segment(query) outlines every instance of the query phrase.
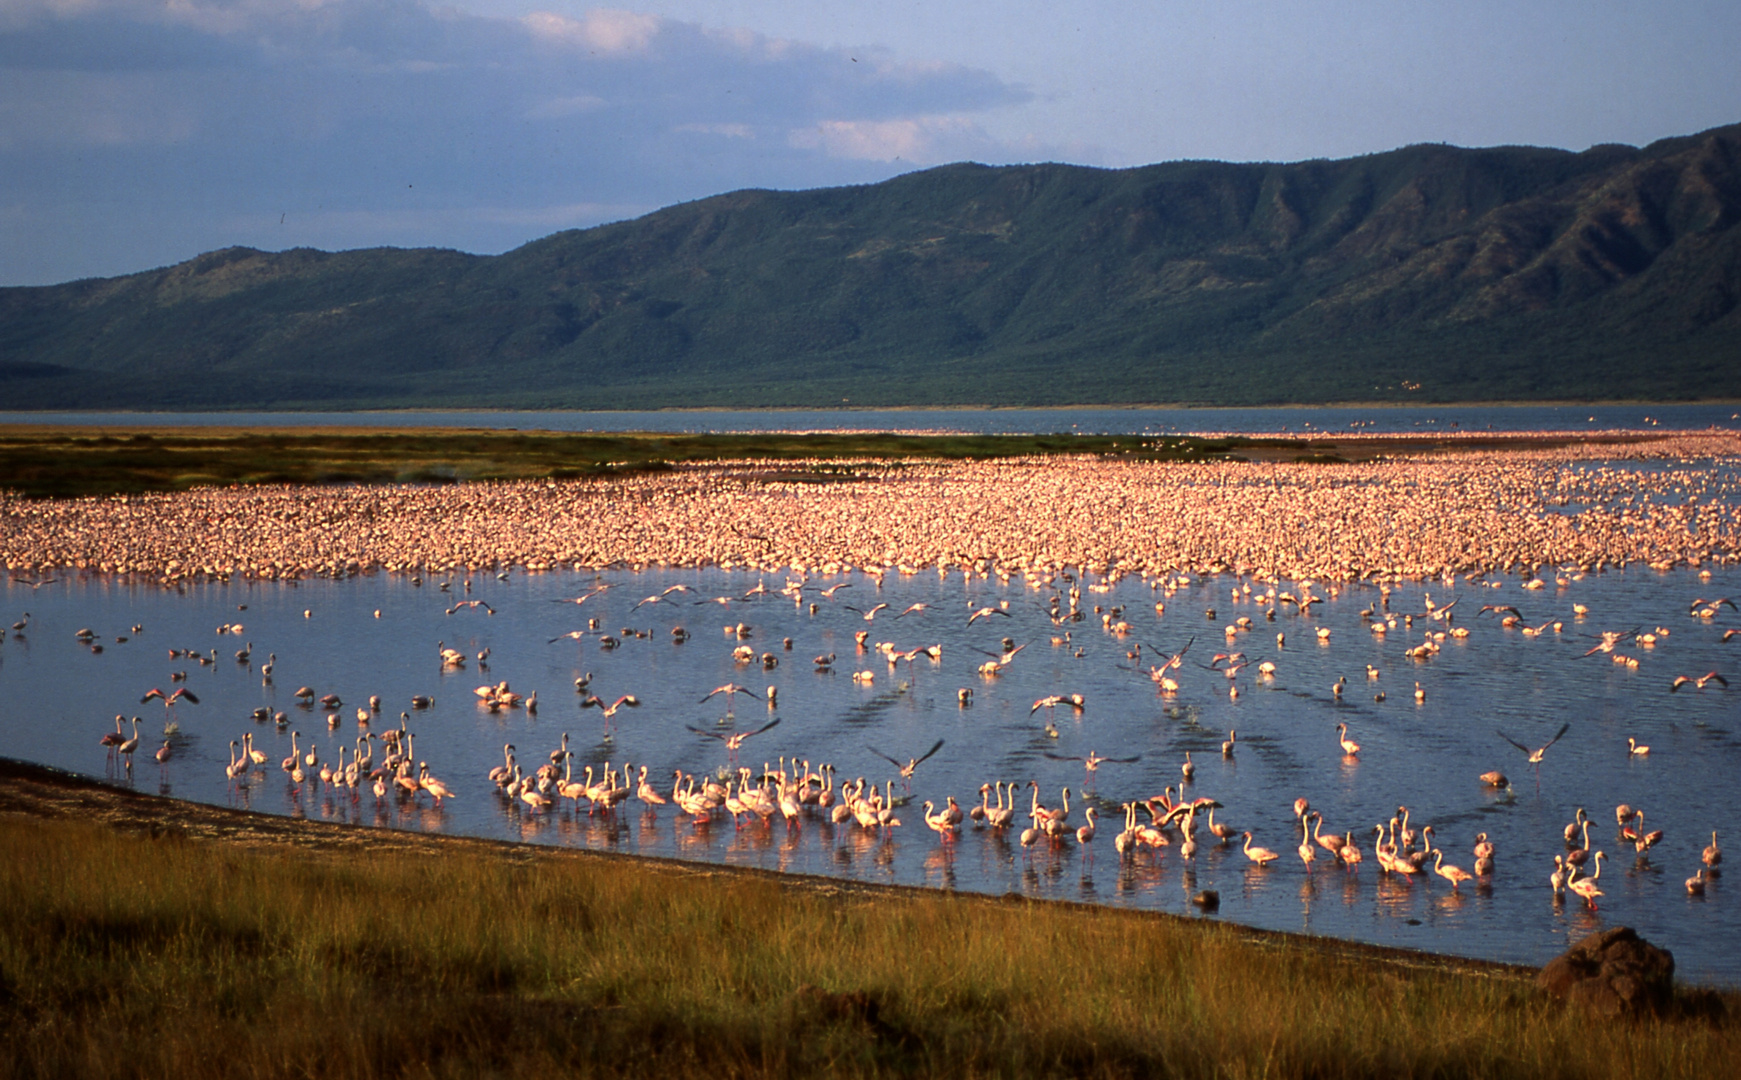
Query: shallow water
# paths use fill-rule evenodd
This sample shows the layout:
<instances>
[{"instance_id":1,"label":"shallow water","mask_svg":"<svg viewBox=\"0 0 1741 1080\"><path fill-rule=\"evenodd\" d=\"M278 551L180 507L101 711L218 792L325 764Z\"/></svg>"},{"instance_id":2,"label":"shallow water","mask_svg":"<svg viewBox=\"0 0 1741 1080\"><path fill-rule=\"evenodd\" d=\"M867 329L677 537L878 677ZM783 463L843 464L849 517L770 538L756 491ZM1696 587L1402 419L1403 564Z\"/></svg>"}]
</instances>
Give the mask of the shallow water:
<instances>
[{"instance_id":1,"label":"shallow water","mask_svg":"<svg viewBox=\"0 0 1741 1080\"><path fill-rule=\"evenodd\" d=\"M1385 433L1582 431L1741 429L1741 411L1732 403L1679 405L1489 405L1166 409L1137 408L829 410L536 411L406 411L319 413L134 413L0 412L0 424L46 424L199 427L398 426L613 432L724 433L778 431L897 431L990 434L1106 434L1342 432Z\"/></svg>"},{"instance_id":2,"label":"shallow water","mask_svg":"<svg viewBox=\"0 0 1741 1080\"><path fill-rule=\"evenodd\" d=\"M1741 768L1734 689L1668 690L1673 676L1725 669L1741 641L1719 641L1741 618L1727 606L1711 621L1688 616L1692 598L1741 594L1741 573L1630 569L1531 591L1466 582L1397 585L1388 606L1398 616L1458 600L1457 623L1472 630L1423 663L1404 657L1433 622L1374 636L1360 612L1384 600L1377 586L1355 586L1301 614L1231 597L1234 577L1197 579L1168 596L1135 577L1082 590L1083 621L1055 627L1044 606L1053 589L931 572L813 579L800 604L777 594L785 579L714 570L476 575L466 584L385 576L289 583L204 583L177 591L97 577L0 586L6 625L30 611L25 629L0 643L0 752L194 800L322 819L627 851L880 881L1188 912L1196 890L1218 889L1223 920L1522 963L1541 963L1595 927L1624 924L1674 951L1685 978L1741 984L1741 915L1721 878L1701 900L1683 891ZM745 745L745 766L787 755L838 765L840 778L899 779L874 749L904 760L943 738L944 748L918 768L902 826L887 840L821 821L693 827L669 805L652 814L633 802L613 814L533 813L498 796L485 776L510 741L530 769L571 733L577 765L642 762L668 791L672 769L708 773L728 763L722 742L696 733L753 729L773 718L781 724ZM373 693L386 702L374 730L396 725L414 693L434 695L433 708L409 711L417 756L459 793L440 808L290 781L277 766L297 731L330 762L360 734L354 712ZM990 780L1037 781L1048 806L1069 786L1077 826L1085 771L1071 756L1140 756L1137 763L1102 765L1092 784L1102 826L1089 855L1074 845L1024 851L1014 837L970 830L946 844L925 828L918 802L953 795L968 804ZM1189 794L1219 799L1225 818L1283 856L1259 871L1236 848L1205 844L1192 861L1173 848L1121 862L1112 846L1121 800L1155 795L1176 782L1187 750L1198 766ZM1477 831L1497 844L1497 871L1489 884L1387 879L1371 856L1371 831L1404 804L1466 870ZM1593 818L1592 846L1607 851L1600 911L1554 901L1547 881L1562 829L1581 805ZM1352 831L1368 854L1357 872L1299 861L1292 803L1301 795L1323 812L1327 830ZM1190 644L1175 695L1165 695L1125 654L1140 641L1170 652ZM1654 647L1626 646L1637 668L1583 656L1601 630L1669 629ZM1667 838L1644 859L1617 844L1614 806L1637 805ZM117 713L142 716L143 749L129 776L98 742ZM607 741L598 710L580 710L573 679L589 671L598 696L638 695ZM251 731L271 766L237 785L224 777L229 741ZM503 681L540 697L538 715L481 708L472 687ZM1254 662L1234 681L1202 666L1228 647L1221 628L1243 615L1254 623L1235 643ZM942 657L894 665L853 645L859 629L901 648L941 644ZM1563 630L1529 637L1476 612L1484 604L1517 604L1532 624L1563 619ZM734 664L725 624L751 625L750 645L780 659L774 669ZM728 681L778 689L778 708L739 695L733 716L706 691ZM336 729L291 697L302 684L344 698ZM594 639L548 641L591 618L607 631L645 630L607 651ZM488 670L442 671L436 649L442 642L473 655L488 647ZM1496 730L1537 746L1571 722L1536 774ZM1005 635L1026 646L995 680L975 673ZM165 721L181 725L174 758L163 767L148 756ZM1123 639L1104 631L1093 607L1121 605L1135 632ZM148 688L191 687L200 703L138 702ZM1030 711L1037 697L1083 693L1087 708ZM1476 778L1495 767L1511 775L1511 791L1489 791ZM259 705L289 713L286 729L249 719ZM691 598L742 595L763 580L770 594L720 605ZM638 608L636 602L678 583L696 592ZM579 605L549 602L586 593L597 579L618 586ZM966 623L969 608L1007 603L1009 614ZM214 664L167 657L170 647L217 653ZM1357 760L1341 754L1336 723L1364 746ZM488 601L496 615L476 606L445 613L458 597ZM87 626L104 648L95 654L74 639ZM1653 747L1647 759L1627 754L1627 735ZM816 672L811 657L837 653L833 673ZM890 604L870 623L848 608ZM263 685L259 665L276 652L275 679ZM1230 728L1239 732L1232 760L1219 752ZM917 602L931 607L897 621L889 616ZM1278 665L1273 680L1255 674L1263 659ZM847 581L831 602L814 589ZM231 659L248 642L252 663Z\"/></svg>"}]
</instances>

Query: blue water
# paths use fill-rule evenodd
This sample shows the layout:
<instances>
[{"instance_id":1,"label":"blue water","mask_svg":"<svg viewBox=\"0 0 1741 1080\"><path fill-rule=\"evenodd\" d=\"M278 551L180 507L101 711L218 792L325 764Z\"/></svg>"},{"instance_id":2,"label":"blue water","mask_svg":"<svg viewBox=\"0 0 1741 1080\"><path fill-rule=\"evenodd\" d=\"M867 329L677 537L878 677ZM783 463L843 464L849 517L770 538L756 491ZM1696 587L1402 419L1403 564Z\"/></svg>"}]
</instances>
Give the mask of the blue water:
<instances>
[{"instance_id":1,"label":"blue water","mask_svg":"<svg viewBox=\"0 0 1741 1080\"><path fill-rule=\"evenodd\" d=\"M1542 963L1593 929L1626 924L1674 952L1684 978L1741 984L1741 907L1725 879L1695 900L1682 889L1714 827L1724 832L1741 760L1741 687L1669 690L1673 676L1731 668L1741 643L1720 640L1741 618L1725 606L1708 620L1687 613L1693 597L1741 595L1741 570L1719 567L1711 579L1631 568L1529 593L1467 581L1397 585L1388 597L1398 628L1375 636L1364 612L1385 607L1377 586L1352 586L1304 614L1245 598L1235 577L1197 578L1170 593L1134 576L1082 592L1083 621L1055 626L1044 604L1056 587L934 573L816 579L797 602L777 595L786 577L714 570L476 575L467 582L385 575L295 583L201 582L174 589L95 575L0 583L0 626L26 625L0 640L0 752L191 800L325 820L622 851L853 878L1193 913L1188 897L1201 888L1220 891L1220 918L1244 924L1523 963ZM530 769L570 736L577 766L643 762L666 791L674 768L707 774L728 764L723 744L702 732L753 730L773 719L781 725L749 741L741 758L755 769L784 755L838 765L840 779L899 780L880 752L905 761L943 738L944 748L917 770L903 826L884 838L820 820L695 827L671 808L537 813L499 796L485 776L510 742ZM442 808L291 780L277 767L295 737L331 762L360 735L354 712L373 693L385 699L377 733L409 711L418 756L459 793ZM971 805L982 783L1033 780L1050 806L1068 786L1078 826L1085 801L1100 808L1101 833L1091 846L1023 849L1014 836L973 830L946 844L924 827L919 803L951 796ZM1267 870L1210 841L1189 861L1175 847L1121 862L1113 848L1122 802L1176 786L1187 751L1198 768L1190 794L1220 800L1224 819L1283 855ZM1465 870L1478 831L1498 845L1497 872L1486 885L1385 879L1371 856L1372 829L1405 805ZM1564 826L1581 806L1590 812L1592 845L1607 852L1600 910L1553 898L1547 883ZM1368 854L1358 872L1300 862L1291 805L1300 796L1323 811L1326 831L1352 832ZM1440 606L1455 600L1471 635L1418 662L1404 652L1422 640L1427 594ZM1668 629L1629 669L1588 651L1601 629ZM1128 654L1141 641L1171 652L1192 642L1174 695L1163 694ZM143 717L144 748L130 774L97 742L119 714ZM1645 857L1618 843L1614 806L1638 805L1667 838ZM608 740L598 710L580 708L573 680L587 672L599 697L639 696ZM1475 613L1483 603L1512 603L1564 627L1532 637ZM481 708L472 688L502 681L540 698L538 715ZM229 742L251 732L271 764L239 784L224 777ZM1232 645L1254 662L1233 680L1204 666L1229 647L1221 627L1243 615L1255 624ZM853 644L858 630L902 648L941 644L942 657L894 664ZM728 681L778 689L777 708L740 695L732 712L706 691ZM291 698L301 684L345 699L334 724ZM1571 723L1536 773L1498 731L1535 746ZM488 655L489 671L442 669L437 644ZM997 678L976 671L1005 636L1026 646ZM618 648L557 637L591 618L622 639ZM773 669L733 661L736 623L751 627L746 644L779 660ZM139 702L148 688L191 687L199 704ZM1131 636L1107 633L1093 607L1123 606ZM181 726L167 767L149 758L167 721ZM1085 710L1032 708L1042 695L1083 693ZM1102 766L1091 783L1078 759L1092 752L1140 760ZM1496 767L1511 775L1511 789L1494 792L1476 778ZM969 607L1007 603L1009 615L965 621ZM259 705L289 714L285 728L249 718ZM580 596L599 582L619 585L579 606L550 601ZM1364 746L1357 759L1342 756L1336 724ZM680 603L639 601L681 583ZM1654 747L1647 759L1627 754L1628 735ZM833 672L817 672L812 656L837 653ZM173 647L216 658L207 664L168 655ZM98 634L99 654L75 639L82 627ZM258 666L276 652L275 680L264 683ZM1220 755L1229 729L1239 732L1233 759ZM433 708L411 710L412 694L433 695ZM898 621L889 616L917 602L931 606ZM888 604L870 623L853 610ZM452 610L463 596L491 605ZM830 601L818 588L850 582Z\"/></svg>"},{"instance_id":2,"label":"blue water","mask_svg":"<svg viewBox=\"0 0 1741 1080\"><path fill-rule=\"evenodd\" d=\"M1593 431L1621 429L1741 429L1741 408L1734 404L1616 405L1282 408L1254 409L1185 409L815 410L584 412L410 411L318 413L194 413L0 412L0 424L119 424L173 427L405 426L567 431L705 433L784 431L900 431L990 434L1153 434L1215 432L1292 433L1319 431L1382 433Z\"/></svg>"}]
</instances>

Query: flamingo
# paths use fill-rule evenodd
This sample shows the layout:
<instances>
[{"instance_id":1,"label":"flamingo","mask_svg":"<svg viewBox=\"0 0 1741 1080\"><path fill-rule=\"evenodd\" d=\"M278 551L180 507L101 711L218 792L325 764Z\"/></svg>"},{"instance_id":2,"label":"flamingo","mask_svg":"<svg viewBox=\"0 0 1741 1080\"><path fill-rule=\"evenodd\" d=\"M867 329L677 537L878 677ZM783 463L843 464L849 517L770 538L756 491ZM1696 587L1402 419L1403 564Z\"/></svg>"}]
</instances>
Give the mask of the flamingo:
<instances>
[{"instance_id":1,"label":"flamingo","mask_svg":"<svg viewBox=\"0 0 1741 1080\"><path fill-rule=\"evenodd\" d=\"M608 719L614 716L621 707L638 708L641 703L638 698L633 695L622 695L607 707L601 700L592 696L582 702L581 707L597 707L601 709L601 714Z\"/></svg>"},{"instance_id":2,"label":"flamingo","mask_svg":"<svg viewBox=\"0 0 1741 1080\"><path fill-rule=\"evenodd\" d=\"M231 759L225 771L228 778L234 780L246 774L246 759L240 756L238 752L239 743L235 740L230 740Z\"/></svg>"},{"instance_id":3,"label":"flamingo","mask_svg":"<svg viewBox=\"0 0 1741 1080\"><path fill-rule=\"evenodd\" d=\"M1545 752L1561 738L1569 729L1571 723L1567 722L1561 727L1557 733L1542 746L1532 749L1501 732L1496 731L1501 737L1526 754L1529 763L1538 767L1545 756Z\"/></svg>"},{"instance_id":4,"label":"flamingo","mask_svg":"<svg viewBox=\"0 0 1741 1080\"><path fill-rule=\"evenodd\" d=\"M751 731L728 734L703 730L690 725L686 725L692 732L724 742L731 758L735 760L737 754L744 742L753 737L769 730L780 723L781 719L777 718L760 728Z\"/></svg>"},{"instance_id":5,"label":"flamingo","mask_svg":"<svg viewBox=\"0 0 1741 1080\"><path fill-rule=\"evenodd\" d=\"M1472 879L1474 875L1454 865L1447 866L1442 864L1443 854L1443 848L1434 852L1435 861L1434 872L1452 883L1454 889L1459 889L1461 882Z\"/></svg>"},{"instance_id":6,"label":"flamingo","mask_svg":"<svg viewBox=\"0 0 1741 1080\"><path fill-rule=\"evenodd\" d=\"M1007 828L1012 824L1015 816L1014 792L1015 782L999 782L998 794L999 798L998 806L987 811L987 822L991 827L1000 829ZM1005 793L1007 788L1008 799L1005 805Z\"/></svg>"},{"instance_id":7,"label":"flamingo","mask_svg":"<svg viewBox=\"0 0 1741 1080\"><path fill-rule=\"evenodd\" d=\"M525 786L520 793L520 799L535 811L546 810L554 805L554 800L541 792L534 786Z\"/></svg>"},{"instance_id":8,"label":"flamingo","mask_svg":"<svg viewBox=\"0 0 1741 1080\"><path fill-rule=\"evenodd\" d=\"M125 740L123 729L124 717L118 713L115 717L115 732L103 734L99 742L101 746L113 748L120 746Z\"/></svg>"},{"instance_id":9,"label":"flamingo","mask_svg":"<svg viewBox=\"0 0 1741 1080\"><path fill-rule=\"evenodd\" d=\"M1079 844L1085 845L1090 844L1097 832L1097 809L1093 806L1088 806L1084 812L1088 823L1076 829L1076 837Z\"/></svg>"},{"instance_id":10,"label":"flamingo","mask_svg":"<svg viewBox=\"0 0 1741 1080\"><path fill-rule=\"evenodd\" d=\"M1208 829L1224 846L1235 836L1240 832L1226 823L1216 823L1215 818L1215 810L1218 806L1210 806L1208 814Z\"/></svg>"},{"instance_id":11,"label":"flamingo","mask_svg":"<svg viewBox=\"0 0 1741 1080\"><path fill-rule=\"evenodd\" d=\"M420 762L418 767L419 771L418 779L420 787L430 793L435 798L438 808L445 798L452 798L457 797L447 785L430 774L427 762Z\"/></svg>"},{"instance_id":12,"label":"flamingo","mask_svg":"<svg viewBox=\"0 0 1741 1080\"><path fill-rule=\"evenodd\" d=\"M1351 757L1358 755L1361 749L1360 745L1347 737L1347 723L1338 723L1339 742L1344 754Z\"/></svg>"},{"instance_id":13,"label":"flamingo","mask_svg":"<svg viewBox=\"0 0 1741 1080\"><path fill-rule=\"evenodd\" d=\"M1714 670L1701 677L1695 678L1683 675L1675 678L1671 684L1671 692L1677 691L1684 685L1691 683L1698 689L1702 690L1710 682L1714 681L1727 688L1729 683L1722 675Z\"/></svg>"},{"instance_id":14,"label":"flamingo","mask_svg":"<svg viewBox=\"0 0 1741 1080\"><path fill-rule=\"evenodd\" d=\"M133 735L116 746L116 752L124 757L127 770L131 770L133 753L137 750L140 740L138 728L142 718L135 717L131 720Z\"/></svg>"},{"instance_id":15,"label":"flamingo","mask_svg":"<svg viewBox=\"0 0 1741 1080\"><path fill-rule=\"evenodd\" d=\"M487 775L488 779L499 787L505 786L513 777L515 746L505 743L503 748L504 758L503 765L492 768ZM566 747L567 734L564 732L564 746Z\"/></svg>"},{"instance_id":16,"label":"flamingo","mask_svg":"<svg viewBox=\"0 0 1741 1080\"><path fill-rule=\"evenodd\" d=\"M1568 878L1567 887L1583 899L1592 911L1597 910L1596 898L1605 894L1597 886L1601 870L1601 863L1606 854L1598 850L1594 857L1596 869L1595 873L1588 877L1572 879Z\"/></svg>"},{"instance_id":17,"label":"flamingo","mask_svg":"<svg viewBox=\"0 0 1741 1080\"><path fill-rule=\"evenodd\" d=\"M910 783L918 765L922 763L938 752L944 744L944 739L938 739L934 745L922 756L910 759L904 764L896 759L872 747L866 746L873 753L894 765L899 770L904 786L910 787Z\"/></svg>"},{"instance_id":18,"label":"flamingo","mask_svg":"<svg viewBox=\"0 0 1741 1080\"><path fill-rule=\"evenodd\" d=\"M1565 861L1569 868L1581 866L1587 859L1591 852L1589 837L1589 828L1591 823L1587 817L1581 825L1582 841L1582 847L1571 850L1565 857Z\"/></svg>"},{"instance_id":19,"label":"flamingo","mask_svg":"<svg viewBox=\"0 0 1741 1080\"><path fill-rule=\"evenodd\" d=\"M1254 848L1251 843L1253 836L1252 832L1247 831L1243 833L1244 842L1242 850L1249 860L1261 868L1279 857L1277 853L1269 849L1261 847Z\"/></svg>"},{"instance_id":20,"label":"flamingo","mask_svg":"<svg viewBox=\"0 0 1741 1080\"><path fill-rule=\"evenodd\" d=\"M665 805L669 800L658 792L651 784L648 779L649 767L643 764L639 770L636 796L645 804L649 806Z\"/></svg>"},{"instance_id":21,"label":"flamingo","mask_svg":"<svg viewBox=\"0 0 1741 1080\"><path fill-rule=\"evenodd\" d=\"M923 814L926 824L945 841L952 841L955 837L955 826L949 819L948 811L934 812L934 804L928 800L923 803Z\"/></svg>"},{"instance_id":22,"label":"flamingo","mask_svg":"<svg viewBox=\"0 0 1741 1080\"><path fill-rule=\"evenodd\" d=\"M1574 821L1566 826L1563 833L1566 846L1570 849L1576 845L1579 830L1586 818L1586 813L1583 807L1577 807Z\"/></svg>"},{"instance_id":23,"label":"flamingo","mask_svg":"<svg viewBox=\"0 0 1741 1080\"><path fill-rule=\"evenodd\" d=\"M1339 855L1347 842L1344 837L1333 834L1327 837L1321 835L1322 813L1314 813L1313 838L1316 842L1333 856Z\"/></svg>"},{"instance_id":24,"label":"flamingo","mask_svg":"<svg viewBox=\"0 0 1741 1080\"><path fill-rule=\"evenodd\" d=\"M1375 836L1374 846L1375 858L1384 872L1395 872L1395 859L1385 848L1383 840L1385 832L1385 826L1381 824L1374 826Z\"/></svg>"}]
</instances>

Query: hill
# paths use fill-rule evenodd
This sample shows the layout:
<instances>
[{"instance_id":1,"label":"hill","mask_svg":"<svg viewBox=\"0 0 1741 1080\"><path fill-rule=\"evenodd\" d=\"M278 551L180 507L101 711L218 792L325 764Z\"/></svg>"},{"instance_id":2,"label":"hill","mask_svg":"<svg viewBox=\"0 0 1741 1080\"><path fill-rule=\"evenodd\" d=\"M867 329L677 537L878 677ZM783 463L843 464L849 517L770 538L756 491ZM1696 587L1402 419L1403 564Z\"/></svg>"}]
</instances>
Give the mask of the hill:
<instances>
[{"instance_id":1,"label":"hill","mask_svg":"<svg viewBox=\"0 0 1741 1080\"><path fill-rule=\"evenodd\" d=\"M1270 164L1178 162L1115 171L1063 165L949 165L867 186L796 192L740 191L665 209L633 221L552 235L496 257L428 249L217 251L162 270L47 287L0 289L0 397L12 408L215 408L804 406L933 404L1216 403L1741 397L1741 124L1637 147L1605 146L1584 151L1422 145L1347 160Z\"/></svg>"}]
</instances>

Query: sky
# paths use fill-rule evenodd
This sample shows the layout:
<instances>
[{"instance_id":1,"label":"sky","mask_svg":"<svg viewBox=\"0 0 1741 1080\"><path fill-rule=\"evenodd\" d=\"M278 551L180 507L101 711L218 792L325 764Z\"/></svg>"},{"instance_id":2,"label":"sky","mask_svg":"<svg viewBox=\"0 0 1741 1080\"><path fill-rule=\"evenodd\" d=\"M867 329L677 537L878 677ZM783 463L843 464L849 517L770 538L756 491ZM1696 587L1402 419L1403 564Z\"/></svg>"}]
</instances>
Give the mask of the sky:
<instances>
[{"instance_id":1,"label":"sky","mask_svg":"<svg viewBox=\"0 0 1741 1080\"><path fill-rule=\"evenodd\" d=\"M871 182L945 162L1064 162L1116 168L1184 158L1244 161L1347 157L1428 141L1470 146L1528 144L1580 150L1599 143L1639 144L1741 120L1741 4L1731 0L1503 0L1141 0L895 0L624 0L618 9L543 0L0 0L0 287L149 270L219 248L432 246L495 254L556 231L635 217L671 204L747 187L790 189Z\"/></svg>"}]
</instances>

